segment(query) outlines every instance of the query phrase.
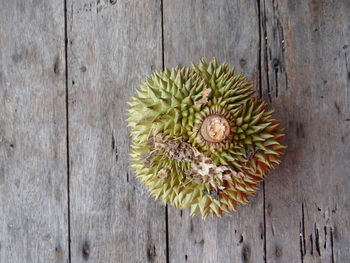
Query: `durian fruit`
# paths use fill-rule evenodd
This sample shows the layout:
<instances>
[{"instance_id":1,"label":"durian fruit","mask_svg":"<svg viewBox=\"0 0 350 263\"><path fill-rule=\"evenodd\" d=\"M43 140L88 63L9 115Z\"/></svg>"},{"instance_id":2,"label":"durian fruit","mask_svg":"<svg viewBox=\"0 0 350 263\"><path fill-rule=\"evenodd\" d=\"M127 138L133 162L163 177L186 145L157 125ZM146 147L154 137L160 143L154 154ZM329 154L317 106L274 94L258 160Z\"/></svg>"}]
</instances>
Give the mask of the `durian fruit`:
<instances>
[{"instance_id":1,"label":"durian fruit","mask_svg":"<svg viewBox=\"0 0 350 263\"><path fill-rule=\"evenodd\" d=\"M175 207L182 209L191 208L191 216L200 211L204 220L209 214L221 216L223 212L235 211L238 204L243 205L249 202L248 195L254 195L257 189L257 184L263 180L266 172L279 163L279 157L284 146L280 141L283 136L279 121L271 118L273 110L266 110L266 103L257 98L252 83L246 81L242 74L234 75L234 68L229 69L226 63L219 65L214 57L208 65L203 58L198 65L192 64L192 68L178 67L155 72L136 90L137 95L128 102L128 123L131 127L132 143L131 158L135 176L141 180L156 199L161 198L164 204L169 202Z\"/></svg>"}]
</instances>

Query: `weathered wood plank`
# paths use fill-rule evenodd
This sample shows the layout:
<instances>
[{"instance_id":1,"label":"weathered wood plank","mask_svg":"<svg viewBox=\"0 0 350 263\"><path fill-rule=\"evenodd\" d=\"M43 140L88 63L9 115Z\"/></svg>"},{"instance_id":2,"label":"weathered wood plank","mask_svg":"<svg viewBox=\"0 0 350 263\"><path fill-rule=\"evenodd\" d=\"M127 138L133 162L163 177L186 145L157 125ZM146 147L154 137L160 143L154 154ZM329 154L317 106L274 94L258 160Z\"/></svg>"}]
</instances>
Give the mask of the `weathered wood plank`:
<instances>
[{"instance_id":1,"label":"weathered wood plank","mask_svg":"<svg viewBox=\"0 0 350 263\"><path fill-rule=\"evenodd\" d=\"M190 61L198 62L201 56L209 60L215 55L219 62L228 62L230 66L235 66L238 72L244 72L250 80L257 82L259 74L259 30L258 7L256 2L248 1L182 1L164 0L164 46L165 66L188 65ZM205 221L198 215L193 218L189 217L189 211L182 212L169 206L169 252L170 262L262 262L264 258L264 223L263 196L261 190L257 196L253 197L250 205L238 208L238 212L231 215L225 215L222 219L210 218Z\"/></svg>"},{"instance_id":2,"label":"weathered wood plank","mask_svg":"<svg viewBox=\"0 0 350 263\"><path fill-rule=\"evenodd\" d=\"M129 148L130 140L126 123L126 101L130 99L143 78L156 68L161 69L162 65L161 16L161 1L72 1L67 2L69 57L69 118L70 172L72 262L145 262L165 262L166 256L165 208L148 196L146 189L134 177L129 168Z\"/></svg>"},{"instance_id":3,"label":"weathered wood plank","mask_svg":"<svg viewBox=\"0 0 350 263\"><path fill-rule=\"evenodd\" d=\"M0 6L0 151L0 263L15 262L67 262L68 258L67 192L66 137L65 68L64 19L64 6L62 1L12 1L1 1Z\"/></svg>"},{"instance_id":4,"label":"weathered wood plank","mask_svg":"<svg viewBox=\"0 0 350 263\"><path fill-rule=\"evenodd\" d=\"M281 164L266 181L266 192L267 258L268 262L348 262L350 257L349 247L350 241L349 176L350 138L349 134L350 102L349 92L350 76L349 46L350 42L350 2L345 0L341 1L261 1L262 11L262 32L267 34L264 40L263 68L267 70L264 76L264 96L277 110L276 116L282 119L287 135L285 142L289 145Z\"/></svg>"}]
</instances>

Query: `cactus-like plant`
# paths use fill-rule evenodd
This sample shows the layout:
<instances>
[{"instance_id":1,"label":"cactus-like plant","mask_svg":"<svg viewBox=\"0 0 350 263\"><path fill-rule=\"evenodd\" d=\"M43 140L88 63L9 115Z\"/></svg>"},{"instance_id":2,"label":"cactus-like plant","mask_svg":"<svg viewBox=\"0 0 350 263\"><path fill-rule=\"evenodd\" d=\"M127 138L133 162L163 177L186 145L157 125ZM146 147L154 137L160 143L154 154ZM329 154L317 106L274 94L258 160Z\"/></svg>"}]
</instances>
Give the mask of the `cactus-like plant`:
<instances>
[{"instance_id":1,"label":"cactus-like plant","mask_svg":"<svg viewBox=\"0 0 350 263\"><path fill-rule=\"evenodd\" d=\"M256 193L257 183L263 180L266 172L279 163L279 157L284 146L280 141L283 136L279 121L271 118L273 110L266 111L266 103L257 98L252 83L246 81L242 74L234 75L234 69L229 69L227 64L218 65L215 58L208 64L202 59L198 65L192 64L192 68L180 67L155 72L137 90L137 95L129 101L128 122L131 127L132 143L131 158L135 175L148 187L150 194L157 199L161 198L164 203L170 203L177 208L184 209L191 207L191 216L200 211L204 219L210 214L220 216L225 212L235 211L237 204L245 204L249 203L247 195Z\"/></svg>"}]
</instances>

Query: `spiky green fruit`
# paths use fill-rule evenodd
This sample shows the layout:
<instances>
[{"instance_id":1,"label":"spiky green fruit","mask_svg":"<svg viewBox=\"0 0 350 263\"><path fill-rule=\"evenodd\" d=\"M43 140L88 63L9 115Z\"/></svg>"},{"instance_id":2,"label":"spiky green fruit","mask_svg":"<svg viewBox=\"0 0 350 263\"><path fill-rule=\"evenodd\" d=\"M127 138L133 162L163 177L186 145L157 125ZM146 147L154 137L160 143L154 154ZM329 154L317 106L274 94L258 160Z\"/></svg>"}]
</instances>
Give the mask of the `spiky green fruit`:
<instances>
[{"instance_id":1,"label":"spiky green fruit","mask_svg":"<svg viewBox=\"0 0 350 263\"><path fill-rule=\"evenodd\" d=\"M132 167L135 171L135 175L147 186L151 195L162 199L163 203L170 203L177 208L184 209L191 207L191 215L201 212L203 219L210 214L220 216L225 212L235 211L237 204L248 204L248 194L255 194L258 182L262 181L267 171L279 163L279 157L284 146L279 142L283 136L279 121L271 118L273 111L266 111L266 104L257 98L252 83L246 81L242 74L235 75L233 68L229 69L227 64L218 65L215 58L208 64L202 59L198 65L192 64L192 68L178 67L155 72L137 90L137 95L129 101L128 122L131 127L132 143Z\"/></svg>"}]
</instances>

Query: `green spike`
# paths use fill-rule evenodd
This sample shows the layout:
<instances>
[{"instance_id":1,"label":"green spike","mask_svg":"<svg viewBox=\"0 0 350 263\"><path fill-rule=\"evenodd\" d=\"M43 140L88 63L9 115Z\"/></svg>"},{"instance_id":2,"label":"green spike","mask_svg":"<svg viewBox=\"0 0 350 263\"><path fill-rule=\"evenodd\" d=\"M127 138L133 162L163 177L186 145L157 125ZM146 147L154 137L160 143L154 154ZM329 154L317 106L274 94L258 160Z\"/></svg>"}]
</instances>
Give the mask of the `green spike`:
<instances>
[{"instance_id":1,"label":"green spike","mask_svg":"<svg viewBox=\"0 0 350 263\"><path fill-rule=\"evenodd\" d=\"M155 72L142 83L128 103L127 120L132 140L130 156L135 175L149 190L150 194L164 203L170 202L173 206L183 209L191 207L191 216L199 212L204 219L210 215L221 216L222 212L228 212L235 211L237 203L244 204L248 203L247 194L254 194L256 190L256 184L264 178L267 169L272 168L279 163L279 155L285 146L279 142L284 135L278 121L271 119L273 111L265 111L266 104L255 97L253 84L246 81L242 74L235 75L233 68L229 69L227 64L218 65L216 59L211 60L209 64L203 58L198 65L192 64L192 68L178 67ZM213 143L203 137L202 132L219 136L222 131L220 126L202 126L204 121L209 115L220 116L226 119L230 126L229 132L226 140ZM235 175L232 180L225 180L223 173L226 169L233 171ZM207 101L203 99L203 90L210 89ZM220 189L217 200L211 196L211 192ZM166 167L171 167L171 172L158 174ZM205 156L206 163L201 163L199 156ZM197 169L204 169L205 173L199 176Z\"/></svg>"}]
</instances>

